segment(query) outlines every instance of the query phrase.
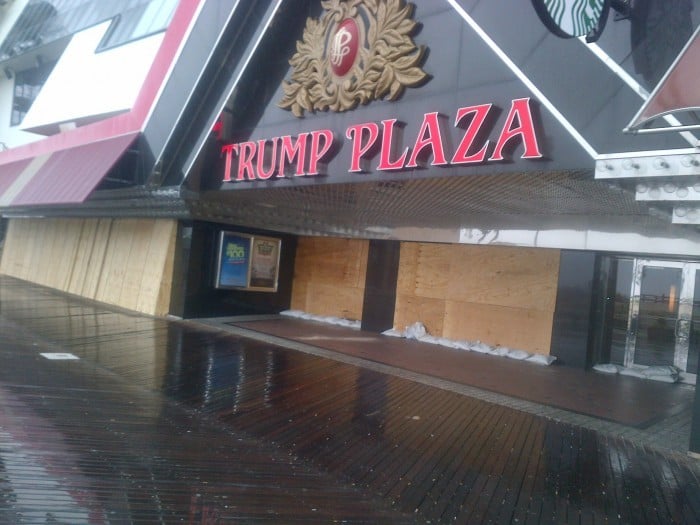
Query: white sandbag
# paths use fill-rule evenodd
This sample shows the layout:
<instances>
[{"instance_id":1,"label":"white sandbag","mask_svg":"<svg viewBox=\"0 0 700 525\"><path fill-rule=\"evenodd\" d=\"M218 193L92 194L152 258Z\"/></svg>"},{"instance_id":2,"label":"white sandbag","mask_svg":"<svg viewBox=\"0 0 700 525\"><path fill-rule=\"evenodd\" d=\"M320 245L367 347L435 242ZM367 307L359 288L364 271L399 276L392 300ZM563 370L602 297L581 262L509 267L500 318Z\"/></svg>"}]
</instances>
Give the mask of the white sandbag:
<instances>
[{"instance_id":1,"label":"white sandbag","mask_svg":"<svg viewBox=\"0 0 700 525\"><path fill-rule=\"evenodd\" d=\"M538 354L533 354L525 360L527 362L540 365L546 366L550 365L557 360L555 356Z\"/></svg>"},{"instance_id":2,"label":"white sandbag","mask_svg":"<svg viewBox=\"0 0 700 525\"><path fill-rule=\"evenodd\" d=\"M630 368L624 367L619 370L619 374L621 375L634 377L641 378L646 378L642 370L635 368Z\"/></svg>"},{"instance_id":3,"label":"white sandbag","mask_svg":"<svg viewBox=\"0 0 700 525\"><path fill-rule=\"evenodd\" d=\"M386 330L381 334L384 335L394 337L404 337L404 336L403 332L393 328L391 329Z\"/></svg>"},{"instance_id":4,"label":"white sandbag","mask_svg":"<svg viewBox=\"0 0 700 525\"><path fill-rule=\"evenodd\" d=\"M484 343L479 342L475 342L471 347L472 351L478 352L479 353L490 354L492 350L492 347Z\"/></svg>"},{"instance_id":5,"label":"white sandbag","mask_svg":"<svg viewBox=\"0 0 700 525\"><path fill-rule=\"evenodd\" d=\"M408 326L407 326L404 332L404 336L409 339L419 339L427 334L425 326L420 322L416 322Z\"/></svg>"},{"instance_id":6,"label":"white sandbag","mask_svg":"<svg viewBox=\"0 0 700 525\"><path fill-rule=\"evenodd\" d=\"M513 350L511 349L506 355L507 358L518 360L524 360L530 357L531 354L525 351L521 350Z\"/></svg>"},{"instance_id":7,"label":"white sandbag","mask_svg":"<svg viewBox=\"0 0 700 525\"><path fill-rule=\"evenodd\" d=\"M619 372L621 367L617 365L609 363L611 364L598 364L592 367L594 370L599 372L613 375Z\"/></svg>"},{"instance_id":8,"label":"white sandbag","mask_svg":"<svg viewBox=\"0 0 700 525\"><path fill-rule=\"evenodd\" d=\"M667 383L676 383L680 380L678 376L665 375L667 376L661 375L653 375L651 376L647 376L646 378L650 380L662 382Z\"/></svg>"},{"instance_id":9,"label":"white sandbag","mask_svg":"<svg viewBox=\"0 0 700 525\"><path fill-rule=\"evenodd\" d=\"M646 377L663 376L673 376L677 377L680 371L677 367L669 365L667 366L650 366L646 368L643 372Z\"/></svg>"},{"instance_id":10,"label":"white sandbag","mask_svg":"<svg viewBox=\"0 0 700 525\"><path fill-rule=\"evenodd\" d=\"M452 340L447 338L441 337L442 338L438 338L438 340L437 344L450 348L456 349L460 347L456 346L458 345L458 341Z\"/></svg>"},{"instance_id":11,"label":"white sandbag","mask_svg":"<svg viewBox=\"0 0 700 525\"><path fill-rule=\"evenodd\" d=\"M503 357L507 356L510 351L510 349L505 347L496 347L491 349L490 354L496 356Z\"/></svg>"}]
</instances>

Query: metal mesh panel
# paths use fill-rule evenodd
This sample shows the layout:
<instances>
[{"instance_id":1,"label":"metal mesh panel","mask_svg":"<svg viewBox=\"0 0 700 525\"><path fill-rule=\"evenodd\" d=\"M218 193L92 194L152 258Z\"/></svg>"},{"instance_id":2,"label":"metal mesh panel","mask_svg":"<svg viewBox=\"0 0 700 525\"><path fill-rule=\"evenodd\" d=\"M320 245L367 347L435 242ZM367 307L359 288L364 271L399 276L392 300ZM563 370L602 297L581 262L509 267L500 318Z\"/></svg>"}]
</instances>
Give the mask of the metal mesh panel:
<instances>
[{"instance_id":1,"label":"metal mesh panel","mask_svg":"<svg viewBox=\"0 0 700 525\"><path fill-rule=\"evenodd\" d=\"M257 190L236 189L229 191L208 193L192 203L193 215L198 218L300 233L363 235L386 228L411 227L454 228L481 226L490 220L508 223L516 229L524 219L550 219L560 217L570 218L636 216L642 222L655 219L646 205L636 202L632 193L593 180L590 172L555 173L543 172L507 175L467 176L349 184L324 184Z\"/></svg>"}]
</instances>

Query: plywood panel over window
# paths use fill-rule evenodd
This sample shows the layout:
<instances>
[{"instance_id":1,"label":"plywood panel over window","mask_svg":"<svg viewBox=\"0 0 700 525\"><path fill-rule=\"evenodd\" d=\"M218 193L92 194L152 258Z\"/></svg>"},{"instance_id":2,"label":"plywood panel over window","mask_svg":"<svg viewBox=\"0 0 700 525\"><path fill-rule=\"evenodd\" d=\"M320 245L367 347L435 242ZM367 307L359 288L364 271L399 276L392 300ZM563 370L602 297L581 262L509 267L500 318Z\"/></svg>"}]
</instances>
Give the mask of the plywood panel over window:
<instances>
[{"instance_id":1,"label":"plywood panel over window","mask_svg":"<svg viewBox=\"0 0 700 525\"><path fill-rule=\"evenodd\" d=\"M365 240L318 237L299 238L296 254L294 279L292 295L292 308L319 315L325 315L358 320L362 318L362 312L369 242Z\"/></svg>"},{"instance_id":2,"label":"plywood panel over window","mask_svg":"<svg viewBox=\"0 0 700 525\"><path fill-rule=\"evenodd\" d=\"M460 340L480 340L489 344L507 346L537 353L549 354L553 314L555 305L560 251L556 250L421 243L402 243L394 327L401 329L417 320L423 322L430 334Z\"/></svg>"},{"instance_id":3,"label":"plywood panel over window","mask_svg":"<svg viewBox=\"0 0 700 525\"><path fill-rule=\"evenodd\" d=\"M2 273L78 295L150 314L163 315L168 314L177 228L177 221L149 219L15 219L9 223L0 269Z\"/></svg>"}]
</instances>

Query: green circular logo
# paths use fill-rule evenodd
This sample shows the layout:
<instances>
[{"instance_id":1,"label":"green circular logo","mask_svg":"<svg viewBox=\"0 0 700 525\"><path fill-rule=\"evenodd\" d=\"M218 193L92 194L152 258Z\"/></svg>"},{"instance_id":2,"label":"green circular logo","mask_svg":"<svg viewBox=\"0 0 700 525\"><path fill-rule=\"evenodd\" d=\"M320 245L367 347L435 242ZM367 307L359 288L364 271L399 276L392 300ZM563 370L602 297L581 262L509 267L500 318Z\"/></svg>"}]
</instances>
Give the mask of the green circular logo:
<instances>
[{"instance_id":1,"label":"green circular logo","mask_svg":"<svg viewBox=\"0 0 700 525\"><path fill-rule=\"evenodd\" d=\"M566 38L588 36L599 34L606 22L609 10L609 0L533 0L533 4L540 18L549 29L558 36Z\"/></svg>"}]
</instances>

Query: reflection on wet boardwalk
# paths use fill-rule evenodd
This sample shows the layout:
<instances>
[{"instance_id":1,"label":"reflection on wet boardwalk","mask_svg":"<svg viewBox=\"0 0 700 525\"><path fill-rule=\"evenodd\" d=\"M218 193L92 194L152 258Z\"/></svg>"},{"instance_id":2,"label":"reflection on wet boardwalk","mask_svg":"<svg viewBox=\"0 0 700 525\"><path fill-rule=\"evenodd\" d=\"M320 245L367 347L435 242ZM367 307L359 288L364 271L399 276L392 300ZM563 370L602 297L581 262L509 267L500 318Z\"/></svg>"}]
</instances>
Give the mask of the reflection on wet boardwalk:
<instances>
[{"instance_id":1,"label":"reflection on wet boardwalk","mask_svg":"<svg viewBox=\"0 0 700 525\"><path fill-rule=\"evenodd\" d=\"M268 520L273 523L329 521L468 523L700 523L700 489L697 464L681 456L667 456L621 440L385 374L186 323L140 317L73 299L3 277L0 281L0 317L2 321L0 388L0 523L48 523L52 513L56 523L142 523L155 522L226 523ZM80 361L46 361L38 354L47 351L72 352Z\"/></svg>"}]
</instances>

